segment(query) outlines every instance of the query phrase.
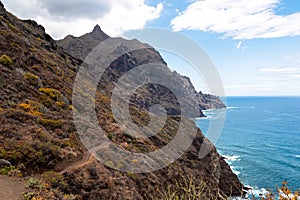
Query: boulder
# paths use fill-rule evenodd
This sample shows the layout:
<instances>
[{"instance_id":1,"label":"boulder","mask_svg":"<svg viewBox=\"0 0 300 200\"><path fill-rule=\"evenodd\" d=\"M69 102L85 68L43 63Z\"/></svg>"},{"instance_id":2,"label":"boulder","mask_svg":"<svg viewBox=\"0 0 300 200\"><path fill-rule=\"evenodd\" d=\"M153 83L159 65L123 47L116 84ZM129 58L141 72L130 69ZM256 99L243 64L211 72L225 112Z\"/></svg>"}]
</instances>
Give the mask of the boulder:
<instances>
[{"instance_id":1,"label":"boulder","mask_svg":"<svg viewBox=\"0 0 300 200\"><path fill-rule=\"evenodd\" d=\"M0 159L0 169L6 167L12 166L12 164L8 161L4 159Z\"/></svg>"}]
</instances>

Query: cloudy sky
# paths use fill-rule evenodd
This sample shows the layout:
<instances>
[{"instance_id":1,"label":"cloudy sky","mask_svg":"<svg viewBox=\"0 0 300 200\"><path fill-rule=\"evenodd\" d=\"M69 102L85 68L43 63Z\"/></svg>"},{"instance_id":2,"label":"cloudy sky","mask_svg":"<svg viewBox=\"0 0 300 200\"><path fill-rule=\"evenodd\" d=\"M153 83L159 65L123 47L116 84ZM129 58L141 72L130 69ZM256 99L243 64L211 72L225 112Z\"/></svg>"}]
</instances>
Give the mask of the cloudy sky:
<instances>
[{"instance_id":1,"label":"cloudy sky","mask_svg":"<svg viewBox=\"0 0 300 200\"><path fill-rule=\"evenodd\" d=\"M162 1L154 0L22 0L2 0L8 10L20 18L30 18L35 20L46 28L46 31L56 39L62 38L69 34L78 36L91 31L96 24L100 25L103 31L110 35L115 36L129 30L138 30L147 27L158 27L180 32L194 40L204 48L215 64L223 81L226 95L300 95L300 3L296 0L186 0L176 1L166 0ZM201 82L200 78L190 71L188 64L162 52L169 65L182 73L191 77L197 89L206 91Z\"/></svg>"}]
</instances>

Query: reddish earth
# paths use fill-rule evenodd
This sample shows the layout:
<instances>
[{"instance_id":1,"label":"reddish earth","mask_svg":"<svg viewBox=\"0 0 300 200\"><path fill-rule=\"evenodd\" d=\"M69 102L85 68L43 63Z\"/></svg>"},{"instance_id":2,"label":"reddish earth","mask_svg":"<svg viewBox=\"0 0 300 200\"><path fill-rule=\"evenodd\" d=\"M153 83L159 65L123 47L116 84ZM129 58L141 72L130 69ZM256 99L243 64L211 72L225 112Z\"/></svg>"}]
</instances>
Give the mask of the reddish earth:
<instances>
[{"instance_id":1,"label":"reddish earth","mask_svg":"<svg viewBox=\"0 0 300 200\"><path fill-rule=\"evenodd\" d=\"M11 177L0 175L0 199L5 200L22 200L23 198L22 194L27 191L25 187L25 181L23 178L19 178Z\"/></svg>"}]
</instances>

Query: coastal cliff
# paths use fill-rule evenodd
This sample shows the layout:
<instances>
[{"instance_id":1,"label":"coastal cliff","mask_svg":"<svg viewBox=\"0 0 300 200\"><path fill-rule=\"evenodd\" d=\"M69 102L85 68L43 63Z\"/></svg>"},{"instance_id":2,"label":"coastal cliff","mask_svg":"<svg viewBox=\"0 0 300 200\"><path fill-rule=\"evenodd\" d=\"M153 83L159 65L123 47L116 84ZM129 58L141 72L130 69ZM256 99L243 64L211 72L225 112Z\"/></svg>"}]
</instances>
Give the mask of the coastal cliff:
<instances>
[{"instance_id":1,"label":"coastal cliff","mask_svg":"<svg viewBox=\"0 0 300 200\"><path fill-rule=\"evenodd\" d=\"M110 66L108 74L109 77L105 77L104 84L108 88L107 84L114 82L120 78L124 74L137 66L142 65L149 63L156 63L162 66L160 68L162 74L166 74L168 78L169 77L173 77L182 85L185 90L188 90L195 94L199 103L199 108L200 116L191 116L194 117L204 117L202 110L213 109L217 109L226 108L225 104L224 104L219 97L213 95L207 94L203 94L201 91L197 93L189 78L181 75L175 71L171 72L166 63L158 52L154 48L147 44L142 43L136 40L133 40L132 43L137 42L140 47L138 50L129 53L119 58L114 62ZM70 35L61 40L57 41L57 44L63 48L68 53L76 58L83 60L88 56L97 45L110 37L102 31L99 25L96 25L92 32L83 35L79 37L75 37ZM144 93L149 94L154 93L158 93L162 99L171 99L170 96L171 94L165 88L161 87L146 87ZM145 104L142 106L146 106L157 102L152 102L154 98L150 95L148 99L141 99L141 96L137 96L132 100L137 104ZM122 45L117 48L125 48L127 47ZM128 42L126 39L118 38L120 39ZM178 113L178 111L173 113L173 114ZM102 85L102 89L104 88Z\"/></svg>"},{"instance_id":2,"label":"coastal cliff","mask_svg":"<svg viewBox=\"0 0 300 200\"><path fill-rule=\"evenodd\" d=\"M80 139L73 121L72 113L76 107L72 101L73 85L78 71L83 62L83 57L78 56L89 51L90 45L74 44L77 52L71 54L71 46L62 48L60 45L64 46L62 41L57 42L48 35L42 26L31 20L20 20L6 10L0 1L0 138L0 159L7 161L17 168L24 179L29 180L34 173L34 180L38 179L40 187L30 186L31 192L36 192L32 195L40 196L44 199L161 199L164 192L170 186L187 181L189 177L193 177L197 184L205 183L202 199L208 199L213 196L220 199L224 199L228 196L241 195L243 185L214 147L195 126L193 122L189 122L190 126L185 130L187 133L193 129L197 129L197 134L188 150L176 161L167 167L149 173L130 173L112 169L109 165L116 167L117 163L101 163L86 150ZM176 102L169 102L170 105L175 105L175 109L171 109L163 131L148 139L131 136L121 129L114 119L110 109L111 87L109 83L116 80L124 73L133 67L146 61L164 63L158 52L148 46L148 48L125 55L115 61L99 86L96 95L95 107L99 124L106 133L108 138L121 148L133 152L145 152L154 151L166 145L175 136L180 120L177 114ZM136 119L136 123L143 124L148 118L148 114L144 112L152 103L152 93L148 94L150 86L141 90L132 100L132 104L137 107L142 106L142 111L132 112L132 117ZM98 35L93 39L100 41L108 37L97 25L92 34ZM152 91L161 93L161 99L168 99L170 94L166 89L157 88ZM198 154L201 148L208 148L210 152L201 159ZM75 37L69 36L63 41L69 45ZM161 69L168 73L169 68ZM178 74L178 79L184 82Z\"/></svg>"}]
</instances>

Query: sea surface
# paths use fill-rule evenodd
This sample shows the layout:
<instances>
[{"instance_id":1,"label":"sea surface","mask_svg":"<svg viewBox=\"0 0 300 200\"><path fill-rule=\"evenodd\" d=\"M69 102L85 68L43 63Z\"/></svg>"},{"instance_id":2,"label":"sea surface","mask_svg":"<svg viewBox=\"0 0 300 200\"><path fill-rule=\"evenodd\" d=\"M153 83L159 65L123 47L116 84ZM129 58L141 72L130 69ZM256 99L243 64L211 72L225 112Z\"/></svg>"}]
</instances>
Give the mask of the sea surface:
<instances>
[{"instance_id":1,"label":"sea surface","mask_svg":"<svg viewBox=\"0 0 300 200\"><path fill-rule=\"evenodd\" d=\"M274 192L277 186L281 186L282 181L287 181L291 189L295 190L300 188L300 97L227 97L226 102L227 108L225 122L220 137L215 144L220 154L225 157L233 170L244 184L252 187L257 191L263 191L267 188L271 188ZM221 110L207 110L205 113L207 117L195 120L198 127L206 134L210 122L212 118L216 117Z\"/></svg>"}]
</instances>

